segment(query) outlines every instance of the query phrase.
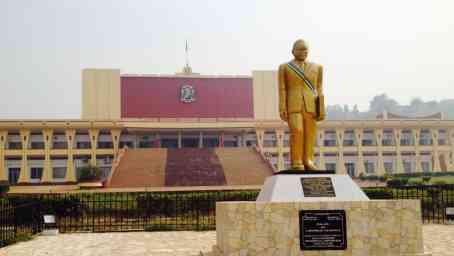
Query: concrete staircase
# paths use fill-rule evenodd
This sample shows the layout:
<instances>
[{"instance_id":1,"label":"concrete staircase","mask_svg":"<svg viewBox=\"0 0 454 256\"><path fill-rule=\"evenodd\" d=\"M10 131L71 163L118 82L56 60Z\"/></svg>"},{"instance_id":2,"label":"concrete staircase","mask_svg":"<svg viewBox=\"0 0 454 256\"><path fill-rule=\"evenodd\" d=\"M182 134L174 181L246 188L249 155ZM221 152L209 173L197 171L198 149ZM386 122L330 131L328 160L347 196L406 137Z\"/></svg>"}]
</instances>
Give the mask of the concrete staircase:
<instances>
[{"instance_id":1,"label":"concrete staircase","mask_svg":"<svg viewBox=\"0 0 454 256\"><path fill-rule=\"evenodd\" d=\"M128 149L123 152L121 157L112 172L105 187L115 188L152 187L169 187L208 186L212 187L233 186L261 186L267 177L273 174L273 170L270 165L256 149L252 148L187 148L175 149L154 148L150 149Z\"/></svg>"},{"instance_id":2,"label":"concrete staircase","mask_svg":"<svg viewBox=\"0 0 454 256\"><path fill-rule=\"evenodd\" d=\"M165 173L167 154L167 149L155 148L157 149L127 149L121 159L118 165L111 174L111 177L106 185L108 187L163 187L165 183Z\"/></svg>"}]
</instances>

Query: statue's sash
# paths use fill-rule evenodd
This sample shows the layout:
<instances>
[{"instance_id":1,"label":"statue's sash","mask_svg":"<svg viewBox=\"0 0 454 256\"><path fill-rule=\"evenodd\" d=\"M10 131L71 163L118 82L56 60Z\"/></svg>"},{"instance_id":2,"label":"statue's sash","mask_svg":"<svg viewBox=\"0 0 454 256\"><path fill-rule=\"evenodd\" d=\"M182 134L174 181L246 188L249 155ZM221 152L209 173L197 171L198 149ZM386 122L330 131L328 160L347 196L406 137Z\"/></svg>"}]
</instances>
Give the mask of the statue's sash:
<instances>
[{"instance_id":1,"label":"statue's sash","mask_svg":"<svg viewBox=\"0 0 454 256\"><path fill-rule=\"evenodd\" d=\"M312 84L307 78L304 74L303 70L298 66L291 62L287 63L287 66L293 71L304 81L306 85L311 91L314 95L315 96L317 96L318 95L316 89L315 91L315 87Z\"/></svg>"}]
</instances>

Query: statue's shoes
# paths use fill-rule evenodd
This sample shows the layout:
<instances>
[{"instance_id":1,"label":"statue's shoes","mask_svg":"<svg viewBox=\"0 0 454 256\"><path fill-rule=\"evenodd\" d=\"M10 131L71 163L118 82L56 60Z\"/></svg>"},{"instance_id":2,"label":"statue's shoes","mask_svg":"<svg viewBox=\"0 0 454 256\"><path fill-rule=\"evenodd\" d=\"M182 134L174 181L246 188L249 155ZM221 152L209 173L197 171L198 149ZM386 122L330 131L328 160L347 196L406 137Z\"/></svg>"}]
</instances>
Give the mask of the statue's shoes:
<instances>
[{"instance_id":1,"label":"statue's shoes","mask_svg":"<svg viewBox=\"0 0 454 256\"><path fill-rule=\"evenodd\" d=\"M308 170L316 170L318 169L316 165L311 161L306 161L304 164L305 169Z\"/></svg>"}]
</instances>

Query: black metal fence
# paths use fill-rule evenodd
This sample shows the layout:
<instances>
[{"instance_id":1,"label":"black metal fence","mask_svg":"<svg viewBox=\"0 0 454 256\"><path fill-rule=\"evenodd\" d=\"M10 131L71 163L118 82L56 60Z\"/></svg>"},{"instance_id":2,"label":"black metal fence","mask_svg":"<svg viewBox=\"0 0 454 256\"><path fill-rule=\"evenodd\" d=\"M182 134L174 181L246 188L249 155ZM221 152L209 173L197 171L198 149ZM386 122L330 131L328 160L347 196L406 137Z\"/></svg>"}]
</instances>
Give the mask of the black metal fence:
<instances>
[{"instance_id":1,"label":"black metal fence","mask_svg":"<svg viewBox=\"0 0 454 256\"><path fill-rule=\"evenodd\" d=\"M99 232L184 230L215 230L215 203L221 201L255 201L259 191L255 190L247 191L202 191L180 192L120 192L98 193L51 194L29 195L10 195L0 200L0 246L7 244L23 234L33 234L41 231L43 227L42 218L43 214L54 214L57 219L57 226L60 232ZM445 211L446 207L454 207L454 185L444 185L442 186L406 186L390 188L380 187L363 189L371 199L421 199L422 217L424 223L446 223Z\"/></svg>"},{"instance_id":2,"label":"black metal fence","mask_svg":"<svg viewBox=\"0 0 454 256\"><path fill-rule=\"evenodd\" d=\"M32 202L21 204L17 204L13 201L8 200L4 198L0 198L0 248L21 239L22 238L40 232L42 229L40 206L38 202Z\"/></svg>"},{"instance_id":3,"label":"black metal fence","mask_svg":"<svg viewBox=\"0 0 454 256\"><path fill-rule=\"evenodd\" d=\"M454 207L454 185L420 185L416 186L383 187L362 189L366 192L370 199L417 199L421 200L421 207L422 219L424 223L431 223L442 224L447 223L446 208Z\"/></svg>"}]
</instances>

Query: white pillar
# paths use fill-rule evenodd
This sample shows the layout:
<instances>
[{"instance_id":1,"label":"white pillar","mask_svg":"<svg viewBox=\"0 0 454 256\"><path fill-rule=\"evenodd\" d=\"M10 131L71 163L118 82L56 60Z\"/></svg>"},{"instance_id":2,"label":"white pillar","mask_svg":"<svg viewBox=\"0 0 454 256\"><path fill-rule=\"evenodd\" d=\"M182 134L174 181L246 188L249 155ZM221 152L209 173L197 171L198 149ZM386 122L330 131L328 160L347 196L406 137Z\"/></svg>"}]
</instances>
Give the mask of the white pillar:
<instances>
[{"instance_id":1,"label":"white pillar","mask_svg":"<svg viewBox=\"0 0 454 256\"><path fill-rule=\"evenodd\" d=\"M415 154L415 162L416 166L415 169L417 173L423 172L422 171L421 163L420 146L420 129L418 128L414 128L413 130L412 128L412 133L414 142Z\"/></svg>"},{"instance_id":2,"label":"white pillar","mask_svg":"<svg viewBox=\"0 0 454 256\"><path fill-rule=\"evenodd\" d=\"M6 130L2 130L1 132L0 130L0 181L6 181L8 180L8 176L7 171L5 164L5 152L7 141L8 132Z\"/></svg>"},{"instance_id":3,"label":"white pillar","mask_svg":"<svg viewBox=\"0 0 454 256\"><path fill-rule=\"evenodd\" d=\"M431 129L432 141L434 142L432 143L433 149L432 155L433 157L433 172L440 172L441 170L439 153L438 142L438 129Z\"/></svg>"},{"instance_id":4,"label":"white pillar","mask_svg":"<svg viewBox=\"0 0 454 256\"><path fill-rule=\"evenodd\" d=\"M285 168L284 159L284 146L283 148L284 141L284 137L285 133L284 130L280 129L275 130L275 131L277 143L277 150L278 154L277 161L277 168L278 170L282 170Z\"/></svg>"},{"instance_id":5,"label":"white pillar","mask_svg":"<svg viewBox=\"0 0 454 256\"><path fill-rule=\"evenodd\" d=\"M21 167L20 174L19 176L18 183L29 183L30 181L30 174L28 166L27 154L30 134L30 130L22 129L20 130L20 134L22 145L22 149L21 156L22 154Z\"/></svg>"},{"instance_id":6,"label":"white pillar","mask_svg":"<svg viewBox=\"0 0 454 256\"><path fill-rule=\"evenodd\" d=\"M44 183L49 183L53 181L53 172L51 160L51 151L53 140L53 130L51 129L45 129L41 131L43 132L42 133L45 146L45 155L43 173L41 178L41 182Z\"/></svg>"},{"instance_id":7,"label":"white pillar","mask_svg":"<svg viewBox=\"0 0 454 256\"><path fill-rule=\"evenodd\" d=\"M394 129L393 131L394 135L396 152L396 173L403 173L404 171L403 163L401 153L401 144L402 130L400 129Z\"/></svg>"},{"instance_id":8,"label":"white pillar","mask_svg":"<svg viewBox=\"0 0 454 256\"><path fill-rule=\"evenodd\" d=\"M344 130L339 128L336 128L336 132L337 146L338 156L336 166L336 173L339 174L346 174L346 170L345 165L343 148L344 132Z\"/></svg>"},{"instance_id":9,"label":"white pillar","mask_svg":"<svg viewBox=\"0 0 454 256\"><path fill-rule=\"evenodd\" d=\"M385 171L384 170L383 148L382 143L383 133L383 129L379 128L376 128L375 130L374 128L374 132L377 145L377 150L378 158L376 172L377 175L384 175Z\"/></svg>"},{"instance_id":10,"label":"white pillar","mask_svg":"<svg viewBox=\"0 0 454 256\"><path fill-rule=\"evenodd\" d=\"M67 142L67 158L68 156L67 164L67 168L65 180L67 182L76 182L77 180L77 176L76 171L78 171L74 168L74 164L73 151L75 138L76 134L76 130L74 129L65 129L65 134Z\"/></svg>"},{"instance_id":11,"label":"white pillar","mask_svg":"<svg viewBox=\"0 0 454 256\"><path fill-rule=\"evenodd\" d=\"M363 134L364 130L362 128L354 129L357 146L357 152L358 156L357 165L357 176L360 176L361 174L365 174L364 158L363 154L362 141L364 135Z\"/></svg>"},{"instance_id":12,"label":"white pillar","mask_svg":"<svg viewBox=\"0 0 454 256\"><path fill-rule=\"evenodd\" d=\"M264 134L264 130L262 129L256 129L257 145L260 151L263 152L263 146Z\"/></svg>"}]
</instances>

